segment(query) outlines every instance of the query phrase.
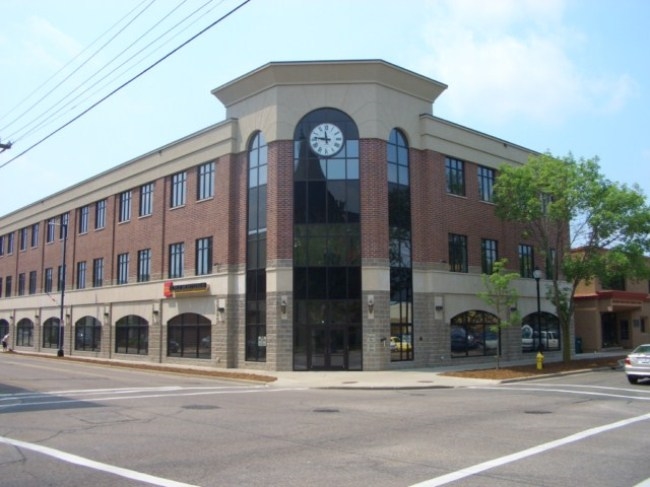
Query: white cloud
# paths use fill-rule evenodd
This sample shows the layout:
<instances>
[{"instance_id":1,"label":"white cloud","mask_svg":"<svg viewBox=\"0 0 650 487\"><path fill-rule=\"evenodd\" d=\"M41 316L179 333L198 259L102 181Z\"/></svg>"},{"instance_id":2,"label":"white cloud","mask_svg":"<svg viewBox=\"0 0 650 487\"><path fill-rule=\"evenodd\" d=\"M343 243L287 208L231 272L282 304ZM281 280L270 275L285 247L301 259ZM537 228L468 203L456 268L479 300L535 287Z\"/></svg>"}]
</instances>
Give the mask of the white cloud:
<instances>
[{"instance_id":1,"label":"white cloud","mask_svg":"<svg viewBox=\"0 0 650 487\"><path fill-rule=\"evenodd\" d=\"M581 66L572 56L588 46L586 35L563 24L564 1L514 0L493 0L486 2L467 0L437 0L430 4L432 17L424 34L430 54L422 63L422 71L450 86L440 100L440 105L445 107L451 118L464 119L470 116L495 123L504 123L520 119L526 119L549 125L561 123L577 113L610 111L620 109L636 91L634 80L624 75L608 79L596 77Z\"/></svg>"},{"instance_id":2,"label":"white cloud","mask_svg":"<svg viewBox=\"0 0 650 487\"><path fill-rule=\"evenodd\" d=\"M59 30L46 20L38 17L32 17L28 20L27 27L25 47L27 51L26 59L32 63L43 66L48 69L53 70L59 69L79 52L83 47L71 37Z\"/></svg>"}]
</instances>

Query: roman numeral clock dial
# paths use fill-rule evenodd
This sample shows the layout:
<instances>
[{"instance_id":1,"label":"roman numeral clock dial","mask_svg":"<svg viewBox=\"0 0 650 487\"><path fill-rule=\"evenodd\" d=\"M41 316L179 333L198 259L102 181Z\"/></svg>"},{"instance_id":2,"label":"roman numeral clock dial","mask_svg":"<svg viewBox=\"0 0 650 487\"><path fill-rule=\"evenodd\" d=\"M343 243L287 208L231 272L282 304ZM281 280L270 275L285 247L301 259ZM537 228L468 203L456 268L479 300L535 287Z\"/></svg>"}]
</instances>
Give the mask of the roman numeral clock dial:
<instances>
[{"instance_id":1,"label":"roman numeral clock dial","mask_svg":"<svg viewBox=\"0 0 650 487\"><path fill-rule=\"evenodd\" d=\"M337 153L342 149L344 142L344 137L339 127L330 123L323 123L316 126L311 132L309 140L310 146L313 152L318 155L327 157L332 156Z\"/></svg>"}]
</instances>

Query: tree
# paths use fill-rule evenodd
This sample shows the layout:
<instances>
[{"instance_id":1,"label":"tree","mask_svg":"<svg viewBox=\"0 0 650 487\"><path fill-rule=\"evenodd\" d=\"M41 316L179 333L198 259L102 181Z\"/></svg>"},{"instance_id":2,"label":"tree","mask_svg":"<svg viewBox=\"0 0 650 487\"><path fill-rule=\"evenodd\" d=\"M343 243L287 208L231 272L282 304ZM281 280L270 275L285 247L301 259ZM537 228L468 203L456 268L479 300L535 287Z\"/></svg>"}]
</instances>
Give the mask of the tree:
<instances>
[{"instance_id":1,"label":"tree","mask_svg":"<svg viewBox=\"0 0 650 487\"><path fill-rule=\"evenodd\" d=\"M497 332L500 338L500 330L511 325L521 323L521 318L516 310L519 296L517 291L512 285L512 281L520 278L519 273L507 272L507 259L501 259L493 263L493 269L491 274L482 274L482 278L486 291L478 293L479 298L495 309L498 322L491 331ZM496 369L500 367L501 348L499 343L496 358Z\"/></svg>"},{"instance_id":2,"label":"tree","mask_svg":"<svg viewBox=\"0 0 650 487\"><path fill-rule=\"evenodd\" d=\"M561 159L546 153L530 157L527 164L520 166L503 165L495 181L494 194L497 215L503 220L520 224L525 237L533 242L545 265L547 279L552 280L547 295L555 307L563 336L563 359L568 362L571 356L570 337L570 325L573 312L573 298L578 284L596 279L603 281L619 276L635 279L644 279L650 277L646 256L650 250L650 209L642 192L637 185L631 187L610 181L601 174L597 158L576 160L571 154Z\"/></svg>"}]
</instances>

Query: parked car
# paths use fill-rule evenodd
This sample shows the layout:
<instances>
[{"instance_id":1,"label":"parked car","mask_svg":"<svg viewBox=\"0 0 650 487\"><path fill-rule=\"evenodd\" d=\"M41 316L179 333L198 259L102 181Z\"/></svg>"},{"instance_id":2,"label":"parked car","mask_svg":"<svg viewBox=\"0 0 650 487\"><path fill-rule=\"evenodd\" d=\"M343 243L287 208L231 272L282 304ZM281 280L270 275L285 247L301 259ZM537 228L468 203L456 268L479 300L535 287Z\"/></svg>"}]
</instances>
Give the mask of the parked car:
<instances>
[{"instance_id":1,"label":"parked car","mask_svg":"<svg viewBox=\"0 0 650 487\"><path fill-rule=\"evenodd\" d=\"M168 353L178 353L180 349L180 347L179 343L174 340L169 340L168 343Z\"/></svg>"},{"instance_id":2,"label":"parked car","mask_svg":"<svg viewBox=\"0 0 650 487\"><path fill-rule=\"evenodd\" d=\"M624 360L624 368L628 381L632 384L636 384L639 379L650 378L650 344L643 344L635 348Z\"/></svg>"},{"instance_id":3,"label":"parked car","mask_svg":"<svg viewBox=\"0 0 650 487\"><path fill-rule=\"evenodd\" d=\"M464 328L459 326L453 326L451 329L451 351L465 351L476 348L478 344L475 337L470 333L468 334Z\"/></svg>"},{"instance_id":4,"label":"parked car","mask_svg":"<svg viewBox=\"0 0 650 487\"><path fill-rule=\"evenodd\" d=\"M412 347L411 343L405 339L401 339L398 337L392 336L390 339L390 351L410 351Z\"/></svg>"},{"instance_id":5,"label":"parked car","mask_svg":"<svg viewBox=\"0 0 650 487\"><path fill-rule=\"evenodd\" d=\"M522 326L522 351L529 351L533 350L534 345L533 344L533 330L531 326L527 324Z\"/></svg>"},{"instance_id":6,"label":"parked car","mask_svg":"<svg viewBox=\"0 0 650 487\"><path fill-rule=\"evenodd\" d=\"M545 349L555 349L559 348L559 340L557 332L553 331L541 331L541 342ZM537 344L537 334L535 334L535 341Z\"/></svg>"},{"instance_id":7,"label":"parked car","mask_svg":"<svg viewBox=\"0 0 650 487\"><path fill-rule=\"evenodd\" d=\"M484 349L489 350L497 350L499 341L499 336L497 332L489 330L487 330L484 335L483 345Z\"/></svg>"}]
</instances>

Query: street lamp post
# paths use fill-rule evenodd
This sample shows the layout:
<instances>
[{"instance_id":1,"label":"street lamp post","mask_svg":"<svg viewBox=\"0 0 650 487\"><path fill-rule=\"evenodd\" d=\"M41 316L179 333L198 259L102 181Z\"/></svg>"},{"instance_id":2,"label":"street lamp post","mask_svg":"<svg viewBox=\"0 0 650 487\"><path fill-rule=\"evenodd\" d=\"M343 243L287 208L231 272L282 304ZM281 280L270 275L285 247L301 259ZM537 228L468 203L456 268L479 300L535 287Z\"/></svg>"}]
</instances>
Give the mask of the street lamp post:
<instances>
[{"instance_id":1,"label":"street lamp post","mask_svg":"<svg viewBox=\"0 0 650 487\"><path fill-rule=\"evenodd\" d=\"M537 310L537 333L539 342L538 347L538 351L542 351L542 344L541 337L542 339L541 330L541 316L540 293L540 280L542 276L542 271L536 266L533 272L533 276L536 282L536 288Z\"/></svg>"},{"instance_id":2,"label":"street lamp post","mask_svg":"<svg viewBox=\"0 0 650 487\"><path fill-rule=\"evenodd\" d=\"M63 340L64 314L65 283L66 277L66 258L67 236L67 232L68 226L66 221L65 223L61 217L61 223L60 223L63 241L62 252L62 263L60 279L60 317L57 342L58 346L57 357L64 357ZM52 222L50 223L56 226L56 223Z\"/></svg>"}]
</instances>

